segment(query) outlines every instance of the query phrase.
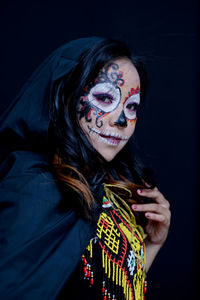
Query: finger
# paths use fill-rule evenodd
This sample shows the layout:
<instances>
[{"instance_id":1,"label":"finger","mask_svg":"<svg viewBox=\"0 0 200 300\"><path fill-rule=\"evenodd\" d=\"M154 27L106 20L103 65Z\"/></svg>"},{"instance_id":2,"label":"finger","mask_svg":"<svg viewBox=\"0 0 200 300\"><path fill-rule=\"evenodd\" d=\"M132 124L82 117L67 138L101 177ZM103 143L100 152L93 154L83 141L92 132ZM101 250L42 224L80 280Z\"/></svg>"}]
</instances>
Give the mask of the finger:
<instances>
[{"instance_id":1,"label":"finger","mask_svg":"<svg viewBox=\"0 0 200 300\"><path fill-rule=\"evenodd\" d=\"M163 214L158 214L147 212L146 214L145 212L145 217L149 219L150 220L162 223L167 223L167 219L166 216L162 215Z\"/></svg>"},{"instance_id":2,"label":"finger","mask_svg":"<svg viewBox=\"0 0 200 300\"><path fill-rule=\"evenodd\" d=\"M154 203L149 203L151 204L134 204L131 206L134 211L143 212L151 212L163 214L167 214L167 213L169 210L165 207L163 205Z\"/></svg>"},{"instance_id":3,"label":"finger","mask_svg":"<svg viewBox=\"0 0 200 300\"><path fill-rule=\"evenodd\" d=\"M138 194L140 194L142 196L146 196L154 198L157 197L162 197L164 198L163 194L159 191L157 187L156 187L152 189L148 188L144 189L137 189Z\"/></svg>"},{"instance_id":4,"label":"finger","mask_svg":"<svg viewBox=\"0 0 200 300\"><path fill-rule=\"evenodd\" d=\"M157 187L153 188L155 189L139 189L138 188L137 193L142 196L151 198L157 202L157 203L161 204L165 207L169 208L170 206L169 202L166 199L163 194L159 191Z\"/></svg>"},{"instance_id":5,"label":"finger","mask_svg":"<svg viewBox=\"0 0 200 300\"><path fill-rule=\"evenodd\" d=\"M147 187L150 188L152 186L150 185L145 181L142 179L143 184Z\"/></svg>"}]
</instances>

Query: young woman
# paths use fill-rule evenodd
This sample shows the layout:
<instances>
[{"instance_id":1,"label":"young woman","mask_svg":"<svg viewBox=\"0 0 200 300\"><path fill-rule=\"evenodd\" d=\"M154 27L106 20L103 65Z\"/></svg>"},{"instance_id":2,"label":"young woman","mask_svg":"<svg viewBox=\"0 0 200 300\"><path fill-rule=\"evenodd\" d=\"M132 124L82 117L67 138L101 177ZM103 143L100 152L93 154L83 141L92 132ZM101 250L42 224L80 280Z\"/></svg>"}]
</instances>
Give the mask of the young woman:
<instances>
[{"instance_id":1,"label":"young woman","mask_svg":"<svg viewBox=\"0 0 200 300\"><path fill-rule=\"evenodd\" d=\"M3 259L0 266L1 294L6 299L143 299L146 289L146 275L154 259L167 237L170 221L169 203L155 186L147 168L141 165L136 149L130 149L130 140L134 133L138 112L145 95L145 74L141 62L133 56L122 42L93 37L73 41L54 51L36 71L4 114L1 123L1 138L2 142L0 170L1 174L0 199L2 207L1 218L1 247L0 254Z\"/></svg>"}]
</instances>

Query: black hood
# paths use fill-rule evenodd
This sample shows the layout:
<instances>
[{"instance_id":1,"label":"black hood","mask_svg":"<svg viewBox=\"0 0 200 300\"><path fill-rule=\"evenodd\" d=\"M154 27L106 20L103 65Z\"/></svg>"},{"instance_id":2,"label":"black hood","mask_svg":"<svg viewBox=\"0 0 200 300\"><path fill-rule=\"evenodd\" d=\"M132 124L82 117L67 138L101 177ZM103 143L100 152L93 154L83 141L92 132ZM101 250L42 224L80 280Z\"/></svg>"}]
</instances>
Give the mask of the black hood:
<instances>
[{"instance_id":1,"label":"black hood","mask_svg":"<svg viewBox=\"0 0 200 300\"><path fill-rule=\"evenodd\" d=\"M77 264L94 231L94 224L78 216L75 211L62 209L60 203L74 201L71 194L63 196L52 174L47 158L47 151L48 131L50 119L49 112L49 104L52 87L55 81L67 73L75 66L81 53L103 39L93 37L91 38L84 38L67 43L52 53L33 74L13 101L1 118L0 125L0 138L1 142L0 151L0 273L0 294L2 299L7 300L36 300L55 300Z\"/></svg>"},{"instance_id":2,"label":"black hood","mask_svg":"<svg viewBox=\"0 0 200 300\"><path fill-rule=\"evenodd\" d=\"M14 150L32 150L41 152L43 148L46 152L45 145L47 139L49 123L49 104L53 85L55 81L68 73L71 69L75 67L80 56L83 52L94 45L94 44L103 40L102 38L94 37L89 38L83 38L69 42L56 50L50 55L46 59L27 81L24 86L5 112L1 117L0 122L0 131L1 143L0 160L6 157L4 156Z\"/></svg>"}]
</instances>

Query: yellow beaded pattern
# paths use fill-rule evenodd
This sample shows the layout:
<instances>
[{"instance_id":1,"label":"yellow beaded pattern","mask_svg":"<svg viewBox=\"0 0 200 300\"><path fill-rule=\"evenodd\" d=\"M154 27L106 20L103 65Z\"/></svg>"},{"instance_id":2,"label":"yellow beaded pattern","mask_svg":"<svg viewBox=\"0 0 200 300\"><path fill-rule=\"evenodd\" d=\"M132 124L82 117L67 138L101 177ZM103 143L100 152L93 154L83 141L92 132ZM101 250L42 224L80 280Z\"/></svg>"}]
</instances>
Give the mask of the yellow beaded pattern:
<instances>
[{"instance_id":1,"label":"yellow beaded pattern","mask_svg":"<svg viewBox=\"0 0 200 300\"><path fill-rule=\"evenodd\" d=\"M101 248L102 258L102 266L105 282L110 282L116 286L121 287L120 290L123 295L123 298L127 300L143 300L143 291L145 279L146 255L146 250L144 240L146 236L142 227L136 224L135 218L131 210L125 201L110 189L113 185L104 184L104 189L105 195L103 199L104 209L101 213L97 224L96 237L92 239L86 249L91 260L93 256L93 243L95 238L95 244L98 240L98 244ZM106 293L110 292L114 295L115 291L106 291ZM113 299L118 299L117 295L114 296Z\"/></svg>"}]
</instances>

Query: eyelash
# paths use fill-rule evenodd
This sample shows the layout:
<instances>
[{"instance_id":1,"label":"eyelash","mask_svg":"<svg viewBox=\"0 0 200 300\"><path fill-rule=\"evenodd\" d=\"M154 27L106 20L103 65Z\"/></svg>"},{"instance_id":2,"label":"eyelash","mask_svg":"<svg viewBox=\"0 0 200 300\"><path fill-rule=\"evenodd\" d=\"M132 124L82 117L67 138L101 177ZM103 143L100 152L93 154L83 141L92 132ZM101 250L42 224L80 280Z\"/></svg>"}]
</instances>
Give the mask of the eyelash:
<instances>
[{"instance_id":1,"label":"eyelash","mask_svg":"<svg viewBox=\"0 0 200 300\"><path fill-rule=\"evenodd\" d=\"M111 95L107 94L98 94L94 95L97 101L98 101L105 104L111 104L113 101L113 97ZM106 100L107 98L109 101L108 103Z\"/></svg>"},{"instance_id":2,"label":"eyelash","mask_svg":"<svg viewBox=\"0 0 200 300\"><path fill-rule=\"evenodd\" d=\"M133 111L137 111L139 107L140 106L136 103L129 103L127 106L127 108ZM133 109L132 109L128 106L132 106L135 108Z\"/></svg>"}]
</instances>

